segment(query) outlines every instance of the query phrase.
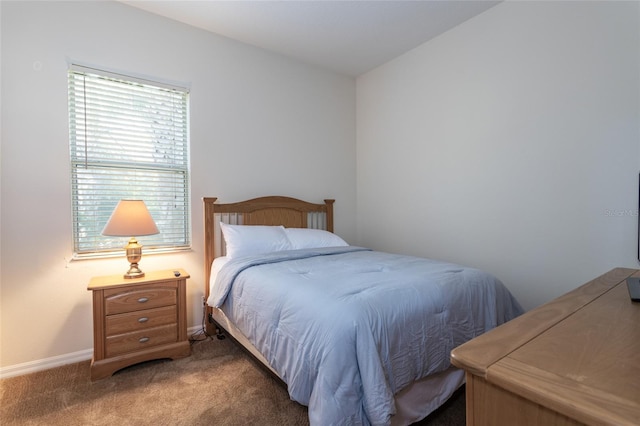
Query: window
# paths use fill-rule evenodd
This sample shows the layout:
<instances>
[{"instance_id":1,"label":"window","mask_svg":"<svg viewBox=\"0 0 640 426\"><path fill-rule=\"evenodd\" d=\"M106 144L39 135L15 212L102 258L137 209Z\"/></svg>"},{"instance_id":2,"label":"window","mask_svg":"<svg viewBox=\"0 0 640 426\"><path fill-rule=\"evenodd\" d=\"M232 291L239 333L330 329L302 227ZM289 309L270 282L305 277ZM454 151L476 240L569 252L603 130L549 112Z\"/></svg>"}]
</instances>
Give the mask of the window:
<instances>
[{"instance_id":1,"label":"window","mask_svg":"<svg viewBox=\"0 0 640 426\"><path fill-rule=\"evenodd\" d=\"M159 229L159 234L137 238L147 251L152 250L186 249L190 247L189 161L188 150L188 93L187 89L72 65L68 73L73 226L74 254L78 257L121 251L126 242L123 238L102 236L101 231L120 199L140 199L144 200Z\"/></svg>"}]
</instances>

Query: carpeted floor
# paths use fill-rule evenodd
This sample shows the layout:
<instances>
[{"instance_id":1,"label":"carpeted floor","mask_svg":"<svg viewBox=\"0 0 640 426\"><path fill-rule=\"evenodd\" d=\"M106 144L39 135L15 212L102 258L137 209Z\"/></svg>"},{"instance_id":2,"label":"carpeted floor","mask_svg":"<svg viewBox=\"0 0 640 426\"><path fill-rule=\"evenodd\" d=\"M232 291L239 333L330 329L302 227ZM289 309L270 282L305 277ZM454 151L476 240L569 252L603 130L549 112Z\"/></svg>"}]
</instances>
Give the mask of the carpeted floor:
<instances>
[{"instance_id":1,"label":"carpeted floor","mask_svg":"<svg viewBox=\"0 0 640 426\"><path fill-rule=\"evenodd\" d=\"M290 400L285 389L230 340L213 339L194 343L191 357L174 361L162 360L143 363L121 370L109 378L94 383L89 380L89 361L22 376L0 380L0 422L3 426L14 425L116 425L120 426L133 425L308 425L307 408ZM463 426L465 422L464 392L458 391L442 408L418 424L422 426Z\"/></svg>"}]
</instances>

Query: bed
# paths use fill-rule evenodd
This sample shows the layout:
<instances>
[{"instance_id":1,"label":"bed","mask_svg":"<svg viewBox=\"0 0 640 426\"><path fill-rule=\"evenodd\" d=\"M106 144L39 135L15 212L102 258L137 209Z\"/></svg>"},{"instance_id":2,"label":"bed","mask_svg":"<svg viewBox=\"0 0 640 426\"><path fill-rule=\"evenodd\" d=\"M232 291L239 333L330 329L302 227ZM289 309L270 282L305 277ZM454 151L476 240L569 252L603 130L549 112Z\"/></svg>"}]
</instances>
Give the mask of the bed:
<instances>
[{"instance_id":1,"label":"bed","mask_svg":"<svg viewBox=\"0 0 640 426\"><path fill-rule=\"evenodd\" d=\"M315 204L289 197L269 196L236 203L218 204L216 198L204 198L205 295L208 334L228 334L285 384L291 399L308 407L310 425L406 425L424 418L445 402L464 382L464 372L450 365L449 354L453 348L521 314L523 309L499 280L480 270L435 260L385 253L350 245L333 233L333 199Z\"/></svg>"}]
</instances>

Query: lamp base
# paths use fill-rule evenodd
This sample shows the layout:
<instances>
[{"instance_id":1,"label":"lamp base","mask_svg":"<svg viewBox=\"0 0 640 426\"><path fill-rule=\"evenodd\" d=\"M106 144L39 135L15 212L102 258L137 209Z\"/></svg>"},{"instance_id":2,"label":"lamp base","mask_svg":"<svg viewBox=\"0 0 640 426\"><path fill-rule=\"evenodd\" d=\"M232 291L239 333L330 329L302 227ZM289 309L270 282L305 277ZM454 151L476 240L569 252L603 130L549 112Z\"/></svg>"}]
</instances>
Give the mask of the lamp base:
<instances>
[{"instance_id":1,"label":"lamp base","mask_svg":"<svg viewBox=\"0 0 640 426\"><path fill-rule=\"evenodd\" d=\"M145 276L145 273L140 270L137 263L131 263L130 268L124 276L127 279L140 278Z\"/></svg>"},{"instance_id":2,"label":"lamp base","mask_svg":"<svg viewBox=\"0 0 640 426\"><path fill-rule=\"evenodd\" d=\"M127 259L130 263L130 268L124 276L124 278L131 279L144 277L144 272L142 272L138 266L138 262L141 260L142 252L142 245L139 244L135 238L136 237L131 237L127 246L125 246L126 253Z\"/></svg>"}]
</instances>

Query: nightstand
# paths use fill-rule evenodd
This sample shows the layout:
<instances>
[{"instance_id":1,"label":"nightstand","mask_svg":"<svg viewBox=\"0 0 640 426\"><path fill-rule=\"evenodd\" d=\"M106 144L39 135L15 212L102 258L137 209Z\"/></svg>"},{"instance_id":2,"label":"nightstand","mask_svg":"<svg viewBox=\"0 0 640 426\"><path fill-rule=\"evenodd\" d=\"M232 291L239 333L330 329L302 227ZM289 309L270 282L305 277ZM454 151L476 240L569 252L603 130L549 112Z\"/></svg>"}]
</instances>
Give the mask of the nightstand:
<instances>
[{"instance_id":1,"label":"nightstand","mask_svg":"<svg viewBox=\"0 0 640 426\"><path fill-rule=\"evenodd\" d=\"M112 375L115 371L140 362L164 358L175 359L190 356L191 349L187 334L186 295L186 280L191 276L182 269L149 272L144 277L135 279L125 279L122 274L92 278L87 289L93 292L94 355L91 364L91 380L98 380ZM177 277L174 271L180 272Z\"/></svg>"}]
</instances>

